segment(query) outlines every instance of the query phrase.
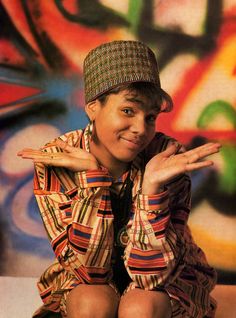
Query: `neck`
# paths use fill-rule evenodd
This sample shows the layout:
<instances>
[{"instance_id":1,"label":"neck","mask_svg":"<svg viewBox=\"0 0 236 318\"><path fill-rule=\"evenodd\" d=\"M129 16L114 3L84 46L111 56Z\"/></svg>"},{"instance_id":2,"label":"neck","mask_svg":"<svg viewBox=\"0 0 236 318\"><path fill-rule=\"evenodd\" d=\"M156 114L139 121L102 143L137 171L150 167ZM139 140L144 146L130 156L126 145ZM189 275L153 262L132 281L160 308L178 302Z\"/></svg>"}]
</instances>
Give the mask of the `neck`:
<instances>
[{"instance_id":1,"label":"neck","mask_svg":"<svg viewBox=\"0 0 236 318\"><path fill-rule=\"evenodd\" d=\"M120 177L128 169L129 165L129 163L123 162L113 157L109 154L103 149L100 148L98 144L91 141L90 146L90 150L91 152L95 157L99 163L101 165L106 168L113 177L116 178Z\"/></svg>"}]
</instances>

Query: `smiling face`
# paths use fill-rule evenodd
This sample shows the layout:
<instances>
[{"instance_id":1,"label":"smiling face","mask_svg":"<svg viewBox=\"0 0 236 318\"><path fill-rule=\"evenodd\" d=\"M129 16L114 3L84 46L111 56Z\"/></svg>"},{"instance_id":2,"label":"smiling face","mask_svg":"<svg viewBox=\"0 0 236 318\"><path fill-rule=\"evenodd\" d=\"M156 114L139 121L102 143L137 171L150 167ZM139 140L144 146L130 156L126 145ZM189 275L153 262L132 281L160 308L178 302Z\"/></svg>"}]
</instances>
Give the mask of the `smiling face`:
<instances>
[{"instance_id":1,"label":"smiling face","mask_svg":"<svg viewBox=\"0 0 236 318\"><path fill-rule=\"evenodd\" d=\"M86 111L90 119L94 121L94 126L95 132L90 147L92 152L101 164L102 164L109 170L114 166L127 166L127 163L131 162L151 141L155 134L155 123L159 109L150 104L149 100L143 96L141 96L135 92L131 92L127 90L124 90L116 94L109 94L104 104L102 104L98 99L86 105Z\"/></svg>"}]
</instances>

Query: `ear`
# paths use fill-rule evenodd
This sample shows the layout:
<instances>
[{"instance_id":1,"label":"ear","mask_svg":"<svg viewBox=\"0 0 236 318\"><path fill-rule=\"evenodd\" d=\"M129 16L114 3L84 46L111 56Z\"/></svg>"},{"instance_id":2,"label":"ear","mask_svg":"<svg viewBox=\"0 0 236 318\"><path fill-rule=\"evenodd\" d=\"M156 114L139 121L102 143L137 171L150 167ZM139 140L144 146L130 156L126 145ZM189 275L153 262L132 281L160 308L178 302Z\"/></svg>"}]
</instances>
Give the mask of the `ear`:
<instances>
[{"instance_id":1,"label":"ear","mask_svg":"<svg viewBox=\"0 0 236 318\"><path fill-rule=\"evenodd\" d=\"M95 100L90 102L86 104L85 109L86 112L90 120L90 121L94 121L96 117L97 113L98 112L100 108L100 104L98 100L97 99Z\"/></svg>"}]
</instances>

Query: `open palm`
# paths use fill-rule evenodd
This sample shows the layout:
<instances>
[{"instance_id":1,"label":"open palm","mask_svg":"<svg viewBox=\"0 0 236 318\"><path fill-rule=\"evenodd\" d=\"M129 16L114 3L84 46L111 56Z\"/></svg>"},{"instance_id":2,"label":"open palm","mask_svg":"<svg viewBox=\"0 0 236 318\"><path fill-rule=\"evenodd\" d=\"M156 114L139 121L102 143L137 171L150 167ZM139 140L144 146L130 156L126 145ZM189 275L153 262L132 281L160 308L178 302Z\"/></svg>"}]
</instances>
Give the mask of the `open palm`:
<instances>
[{"instance_id":1,"label":"open palm","mask_svg":"<svg viewBox=\"0 0 236 318\"><path fill-rule=\"evenodd\" d=\"M166 150L158 154L151 159L146 165L143 183L143 193L150 193L154 194L168 182L173 178L180 174L190 171L201 169L209 166L213 164L213 161L207 159L203 160L208 156L217 152L218 152L221 145L218 143L208 143L204 145L185 152L176 154L177 149L175 144L171 144Z\"/></svg>"},{"instance_id":2,"label":"open palm","mask_svg":"<svg viewBox=\"0 0 236 318\"><path fill-rule=\"evenodd\" d=\"M64 152L51 153L53 152L47 152L40 150L36 150L28 148L22 150L22 151L18 152L18 156L22 157L24 159L32 159L36 163L42 163L48 165L59 167L64 167L69 169L72 171L76 172L93 169L97 169L98 165L97 161L94 156L90 153L77 147L73 147L61 140L59 138L53 145L61 148Z\"/></svg>"}]
</instances>

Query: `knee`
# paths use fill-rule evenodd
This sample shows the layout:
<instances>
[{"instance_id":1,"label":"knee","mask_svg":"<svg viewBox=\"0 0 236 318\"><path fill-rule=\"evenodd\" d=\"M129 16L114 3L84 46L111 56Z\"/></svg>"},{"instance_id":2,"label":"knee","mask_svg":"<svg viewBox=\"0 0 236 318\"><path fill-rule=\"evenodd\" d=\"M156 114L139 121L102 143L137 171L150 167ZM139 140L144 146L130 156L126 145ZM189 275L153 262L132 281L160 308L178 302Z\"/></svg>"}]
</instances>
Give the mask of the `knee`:
<instances>
[{"instance_id":1,"label":"knee","mask_svg":"<svg viewBox=\"0 0 236 318\"><path fill-rule=\"evenodd\" d=\"M140 318L171 318L171 307L169 298L166 294L154 292L148 292L139 290L135 290L127 293L121 300L119 308L119 318L129 318L133 317Z\"/></svg>"},{"instance_id":2,"label":"knee","mask_svg":"<svg viewBox=\"0 0 236 318\"><path fill-rule=\"evenodd\" d=\"M67 317L70 318L83 317L87 318L88 317L92 317L91 314L91 308L90 299L85 295L82 293L79 294L76 289L73 289L69 294L67 298L66 306L67 308Z\"/></svg>"},{"instance_id":3,"label":"knee","mask_svg":"<svg viewBox=\"0 0 236 318\"><path fill-rule=\"evenodd\" d=\"M108 286L103 286L79 285L70 292L67 299L67 318L78 318L82 317L85 318L106 318L115 317L117 309L118 304L118 300L116 295L114 291Z\"/></svg>"},{"instance_id":4,"label":"knee","mask_svg":"<svg viewBox=\"0 0 236 318\"><path fill-rule=\"evenodd\" d=\"M125 306L120 304L119 309L119 318L129 318L133 317L144 318L149 318L154 317L153 313L154 311L152 306L146 304L146 305L140 303L138 302L140 301L136 300L131 303L128 304L130 305L125 305Z\"/></svg>"}]
</instances>

